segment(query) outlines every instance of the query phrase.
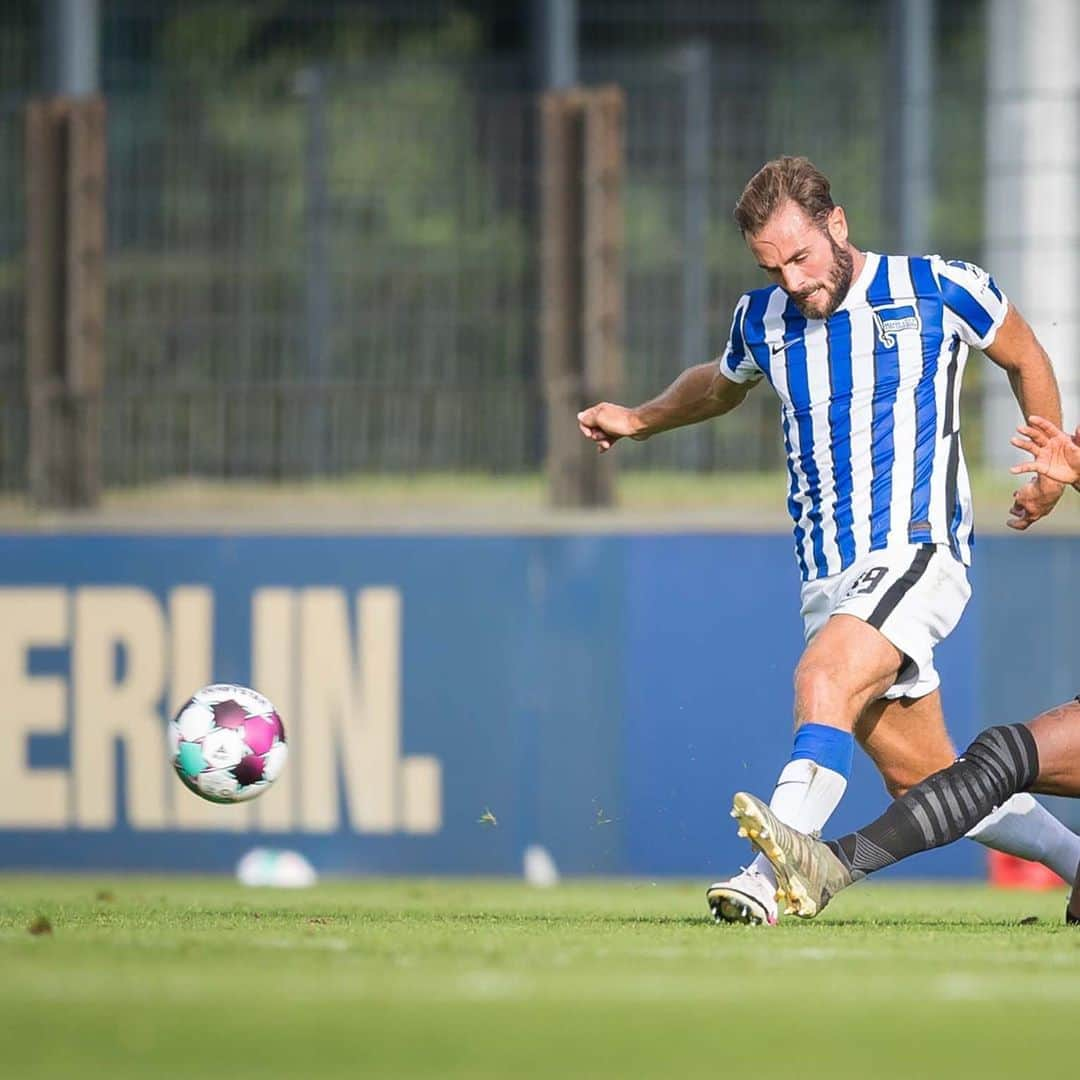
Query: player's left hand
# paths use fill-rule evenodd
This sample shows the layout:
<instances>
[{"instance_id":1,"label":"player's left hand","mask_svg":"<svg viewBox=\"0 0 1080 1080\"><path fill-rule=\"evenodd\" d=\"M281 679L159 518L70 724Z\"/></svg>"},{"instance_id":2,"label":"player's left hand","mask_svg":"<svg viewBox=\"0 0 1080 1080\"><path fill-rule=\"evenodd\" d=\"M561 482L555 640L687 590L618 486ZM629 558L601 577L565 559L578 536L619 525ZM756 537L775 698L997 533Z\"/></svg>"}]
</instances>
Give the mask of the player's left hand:
<instances>
[{"instance_id":1,"label":"player's left hand","mask_svg":"<svg viewBox=\"0 0 1080 1080\"><path fill-rule=\"evenodd\" d=\"M1052 511L1064 492L1065 485L1040 474L1014 493L1014 502L1010 510L1010 516L1006 523L1010 528L1020 531L1025 530Z\"/></svg>"}]
</instances>

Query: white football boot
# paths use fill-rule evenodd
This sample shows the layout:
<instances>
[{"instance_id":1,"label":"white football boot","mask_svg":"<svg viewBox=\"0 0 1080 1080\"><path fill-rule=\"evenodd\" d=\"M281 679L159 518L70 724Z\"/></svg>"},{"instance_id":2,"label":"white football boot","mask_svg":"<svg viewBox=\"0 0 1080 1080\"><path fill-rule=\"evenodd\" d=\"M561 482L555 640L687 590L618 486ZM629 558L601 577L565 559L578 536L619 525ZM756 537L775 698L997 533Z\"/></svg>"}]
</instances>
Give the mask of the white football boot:
<instances>
[{"instance_id":1,"label":"white football boot","mask_svg":"<svg viewBox=\"0 0 1080 1080\"><path fill-rule=\"evenodd\" d=\"M719 923L739 923L751 925L775 925L778 920L778 905L776 895L776 885L753 866L730 878L716 882L707 889L706 897L715 921Z\"/></svg>"}]
</instances>

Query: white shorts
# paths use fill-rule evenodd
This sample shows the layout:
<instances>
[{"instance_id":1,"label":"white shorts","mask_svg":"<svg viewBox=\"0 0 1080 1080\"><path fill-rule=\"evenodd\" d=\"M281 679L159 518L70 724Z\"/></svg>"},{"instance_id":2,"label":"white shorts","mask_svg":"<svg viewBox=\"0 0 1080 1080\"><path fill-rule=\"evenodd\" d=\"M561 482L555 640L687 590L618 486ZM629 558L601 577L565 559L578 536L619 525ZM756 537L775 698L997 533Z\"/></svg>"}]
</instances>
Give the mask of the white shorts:
<instances>
[{"instance_id":1,"label":"white shorts","mask_svg":"<svg viewBox=\"0 0 1080 1080\"><path fill-rule=\"evenodd\" d=\"M965 566L943 545L903 543L870 553L839 574L805 582L800 593L806 643L810 642L833 614L852 615L875 627L908 658L893 686L883 696L888 699L925 697L941 683L933 664L933 650L957 625L971 594Z\"/></svg>"}]
</instances>

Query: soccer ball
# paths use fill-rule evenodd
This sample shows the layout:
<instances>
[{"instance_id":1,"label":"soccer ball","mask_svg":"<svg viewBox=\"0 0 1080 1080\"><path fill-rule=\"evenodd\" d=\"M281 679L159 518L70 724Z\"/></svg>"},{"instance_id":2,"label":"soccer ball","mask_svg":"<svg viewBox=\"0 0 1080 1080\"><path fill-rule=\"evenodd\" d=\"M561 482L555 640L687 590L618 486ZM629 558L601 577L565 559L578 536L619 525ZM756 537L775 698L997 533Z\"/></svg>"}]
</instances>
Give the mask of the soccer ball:
<instances>
[{"instance_id":1,"label":"soccer ball","mask_svg":"<svg viewBox=\"0 0 1080 1080\"><path fill-rule=\"evenodd\" d=\"M283 724L272 703L253 689L229 684L214 684L197 691L168 724L168 738L170 759L180 779L192 792L209 801L225 804L250 800L267 790L281 772L288 755Z\"/></svg>"}]
</instances>

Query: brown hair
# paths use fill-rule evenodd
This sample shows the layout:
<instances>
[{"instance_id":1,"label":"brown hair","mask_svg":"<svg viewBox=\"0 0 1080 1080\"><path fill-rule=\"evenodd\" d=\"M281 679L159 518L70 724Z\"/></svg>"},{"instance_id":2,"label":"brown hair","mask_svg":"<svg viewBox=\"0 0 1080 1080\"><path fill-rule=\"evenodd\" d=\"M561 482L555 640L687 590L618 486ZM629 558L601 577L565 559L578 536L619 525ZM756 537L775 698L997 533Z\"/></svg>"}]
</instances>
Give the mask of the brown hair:
<instances>
[{"instance_id":1,"label":"brown hair","mask_svg":"<svg viewBox=\"0 0 1080 1080\"><path fill-rule=\"evenodd\" d=\"M787 200L791 200L804 211L812 222L822 228L835 205L830 193L830 181L807 157L784 156L768 162L749 180L734 208L735 221L744 235L755 235Z\"/></svg>"}]
</instances>

